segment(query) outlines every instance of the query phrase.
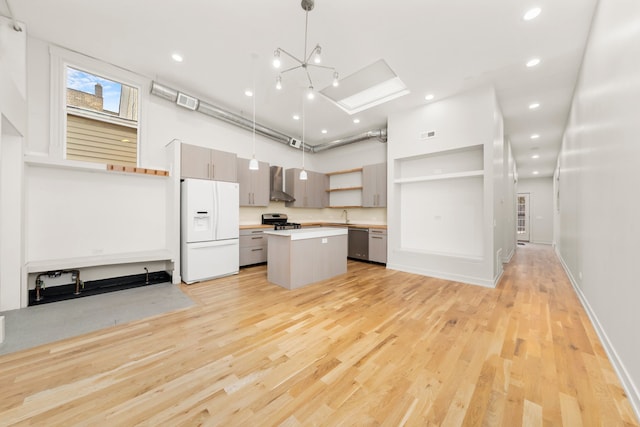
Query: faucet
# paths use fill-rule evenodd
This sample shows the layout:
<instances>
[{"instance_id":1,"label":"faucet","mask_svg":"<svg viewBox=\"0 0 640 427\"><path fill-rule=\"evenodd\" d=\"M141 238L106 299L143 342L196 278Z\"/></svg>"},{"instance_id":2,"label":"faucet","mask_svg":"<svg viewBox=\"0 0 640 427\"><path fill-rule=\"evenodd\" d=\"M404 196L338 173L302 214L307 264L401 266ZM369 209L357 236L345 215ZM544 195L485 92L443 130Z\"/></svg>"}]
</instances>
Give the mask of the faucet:
<instances>
[{"instance_id":1,"label":"faucet","mask_svg":"<svg viewBox=\"0 0 640 427\"><path fill-rule=\"evenodd\" d=\"M343 211L343 213L345 217L345 224L348 224L349 223L348 212L345 208Z\"/></svg>"}]
</instances>

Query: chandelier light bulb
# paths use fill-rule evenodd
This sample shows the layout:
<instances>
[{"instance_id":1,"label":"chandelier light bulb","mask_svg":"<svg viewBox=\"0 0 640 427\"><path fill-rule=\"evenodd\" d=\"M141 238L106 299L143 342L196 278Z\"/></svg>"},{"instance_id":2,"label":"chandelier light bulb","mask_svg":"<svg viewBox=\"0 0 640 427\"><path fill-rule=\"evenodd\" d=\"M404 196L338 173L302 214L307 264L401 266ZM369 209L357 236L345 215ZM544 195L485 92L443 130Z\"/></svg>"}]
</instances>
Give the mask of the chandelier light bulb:
<instances>
[{"instance_id":1,"label":"chandelier light bulb","mask_svg":"<svg viewBox=\"0 0 640 427\"><path fill-rule=\"evenodd\" d=\"M334 88L335 87L339 86L338 73L336 72L334 72L333 76L333 80L332 84Z\"/></svg>"},{"instance_id":2,"label":"chandelier light bulb","mask_svg":"<svg viewBox=\"0 0 640 427\"><path fill-rule=\"evenodd\" d=\"M276 88L277 90L281 90L282 89L282 85L281 80L282 82L281 76L278 76L276 80Z\"/></svg>"},{"instance_id":3,"label":"chandelier light bulb","mask_svg":"<svg viewBox=\"0 0 640 427\"><path fill-rule=\"evenodd\" d=\"M308 177L307 178L307 174L306 170L302 169L299 175L299 179L302 180L306 181Z\"/></svg>"},{"instance_id":4,"label":"chandelier light bulb","mask_svg":"<svg viewBox=\"0 0 640 427\"><path fill-rule=\"evenodd\" d=\"M317 45L316 45L314 57L314 63L318 64L321 63L321 48L319 44Z\"/></svg>"},{"instance_id":5,"label":"chandelier light bulb","mask_svg":"<svg viewBox=\"0 0 640 427\"><path fill-rule=\"evenodd\" d=\"M315 98L315 94L314 90L312 86L311 85L308 89L307 94L307 99L309 100L313 100Z\"/></svg>"},{"instance_id":6,"label":"chandelier light bulb","mask_svg":"<svg viewBox=\"0 0 640 427\"><path fill-rule=\"evenodd\" d=\"M280 51L278 48L274 53L273 64L274 68L280 68L281 66Z\"/></svg>"}]
</instances>

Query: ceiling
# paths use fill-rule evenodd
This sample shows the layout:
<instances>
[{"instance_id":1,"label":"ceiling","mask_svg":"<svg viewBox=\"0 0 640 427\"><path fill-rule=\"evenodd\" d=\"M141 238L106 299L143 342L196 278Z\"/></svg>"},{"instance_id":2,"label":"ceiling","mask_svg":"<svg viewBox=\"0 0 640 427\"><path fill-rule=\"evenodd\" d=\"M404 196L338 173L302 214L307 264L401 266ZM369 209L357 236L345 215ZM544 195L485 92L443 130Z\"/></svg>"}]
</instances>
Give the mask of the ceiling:
<instances>
[{"instance_id":1,"label":"ceiling","mask_svg":"<svg viewBox=\"0 0 640 427\"><path fill-rule=\"evenodd\" d=\"M504 117L505 131L511 142L520 178L552 175L594 10L597 0L395 0L316 0L314 9L308 15L308 48L321 44L324 65L335 67L343 78L383 58L409 88L410 94L351 116L321 96L305 104L305 142L314 145L386 126L386 118L392 113L421 106L485 84L494 84ZM304 72L297 70L283 75L283 90L275 90L276 71L271 64L273 52L278 46L301 58L304 47L305 13L298 0L185 0L181 1L131 0L89 1L9 0L16 19L26 24L30 35L115 64L244 116L251 117L252 100L243 93L255 83L256 121L297 138L302 134L302 124L291 117L302 112L303 90L308 85ZM332 72L324 70L311 70L316 90L332 84ZM536 20L524 21L522 15L535 5L543 10ZM539 66L528 68L525 62L534 57L541 58ZM180 63L171 60L172 53L179 53L185 59ZM528 108L534 101L541 105L535 111ZM283 67L296 65L283 57ZM7 15L6 4L0 5L0 13ZM434 94L433 101L425 101L426 94Z\"/></svg>"}]
</instances>

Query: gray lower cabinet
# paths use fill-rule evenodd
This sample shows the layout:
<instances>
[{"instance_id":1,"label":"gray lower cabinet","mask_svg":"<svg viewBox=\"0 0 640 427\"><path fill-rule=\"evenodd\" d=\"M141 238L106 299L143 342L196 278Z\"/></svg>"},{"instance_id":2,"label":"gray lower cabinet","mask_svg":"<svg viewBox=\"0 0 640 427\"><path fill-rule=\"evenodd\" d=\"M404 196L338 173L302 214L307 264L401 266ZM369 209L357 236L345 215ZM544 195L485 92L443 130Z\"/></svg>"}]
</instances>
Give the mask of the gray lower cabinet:
<instances>
[{"instance_id":1,"label":"gray lower cabinet","mask_svg":"<svg viewBox=\"0 0 640 427\"><path fill-rule=\"evenodd\" d=\"M264 228L256 228L254 229L246 229L240 230L239 243L239 263L240 267L255 264L267 262L267 235L263 235Z\"/></svg>"},{"instance_id":2,"label":"gray lower cabinet","mask_svg":"<svg viewBox=\"0 0 640 427\"><path fill-rule=\"evenodd\" d=\"M363 166L362 177L363 184L362 195L362 207L386 207L387 191L387 164L385 163L376 164Z\"/></svg>"},{"instance_id":3,"label":"gray lower cabinet","mask_svg":"<svg viewBox=\"0 0 640 427\"><path fill-rule=\"evenodd\" d=\"M372 261L382 263L387 263L387 230L383 229L373 229L369 228L369 240L368 257L369 261Z\"/></svg>"},{"instance_id":4,"label":"gray lower cabinet","mask_svg":"<svg viewBox=\"0 0 640 427\"><path fill-rule=\"evenodd\" d=\"M188 144L181 144L181 178L192 178L213 180L220 181L237 182L237 155L234 153L226 152Z\"/></svg>"},{"instance_id":5,"label":"gray lower cabinet","mask_svg":"<svg viewBox=\"0 0 640 427\"><path fill-rule=\"evenodd\" d=\"M240 206L268 206L270 201L270 167L269 163L263 162L259 162L259 170L250 170L249 165L250 159L237 158L237 172L239 187L239 196Z\"/></svg>"},{"instance_id":6,"label":"gray lower cabinet","mask_svg":"<svg viewBox=\"0 0 640 427\"><path fill-rule=\"evenodd\" d=\"M323 208L329 206L329 177L325 174L311 171L307 171L307 180L304 181L299 179L301 169L297 168L294 168L285 170L285 191L296 199L294 202L287 202L286 207L319 208Z\"/></svg>"},{"instance_id":7,"label":"gray lower cabinet","mask_svg":"<svg viewBox=\"0 0 640 427\"><path fill-rule=\"evenodd\" d=\"M339 275L347 272L347 235L330 235L325 237L309 238L293 240L288 236L269 234L268 239L269 251L267 273L267 280L288 289L294 289Z\"/></svg>"}]
</instances>

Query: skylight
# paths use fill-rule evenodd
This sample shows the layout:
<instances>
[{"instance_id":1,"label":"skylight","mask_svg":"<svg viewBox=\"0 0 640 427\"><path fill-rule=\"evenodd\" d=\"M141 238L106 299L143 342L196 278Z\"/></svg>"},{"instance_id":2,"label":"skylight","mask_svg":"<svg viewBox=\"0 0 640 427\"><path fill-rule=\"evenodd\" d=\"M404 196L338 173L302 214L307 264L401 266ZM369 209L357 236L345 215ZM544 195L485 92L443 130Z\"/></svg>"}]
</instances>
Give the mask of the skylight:
<instances>
[{"instance_id":1,"label":"skylight","mask_svg":"<svg viewBox=\"0 0 640 427\"><path fill-rule=\"evenodd\" d=\"M319 92L349 114L354 114L410 93L406 86L384 60L380 59L366 67L340 80L340 86L329 86Z\"/></svg>"}]
</instances>

